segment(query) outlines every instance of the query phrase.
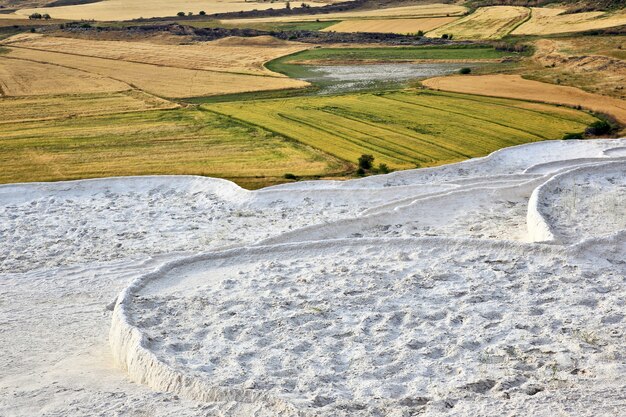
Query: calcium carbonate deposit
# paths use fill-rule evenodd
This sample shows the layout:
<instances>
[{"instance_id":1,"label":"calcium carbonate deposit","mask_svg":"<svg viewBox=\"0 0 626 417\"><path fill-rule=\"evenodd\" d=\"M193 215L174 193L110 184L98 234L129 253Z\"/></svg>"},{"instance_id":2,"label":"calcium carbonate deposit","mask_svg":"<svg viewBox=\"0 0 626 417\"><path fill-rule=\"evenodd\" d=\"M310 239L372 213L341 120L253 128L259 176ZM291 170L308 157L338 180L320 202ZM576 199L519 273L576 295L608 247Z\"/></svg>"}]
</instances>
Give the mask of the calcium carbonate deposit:
<instances>
[{"instance_id":1,"label":"calcium carbonate deposit","mask_svg":"<svg viewBox=\"0 0 626 417\"><path fill-rule=\"evenodd\" d=\"M617 416L626 412L626 139L544 142L505 149L488 156L453 165L395 173L342 182L326 181L292 183L251 192L223 180L184 176L140 177L0 186L0 416L398 416Z\"/></svg>"}]
</instances>

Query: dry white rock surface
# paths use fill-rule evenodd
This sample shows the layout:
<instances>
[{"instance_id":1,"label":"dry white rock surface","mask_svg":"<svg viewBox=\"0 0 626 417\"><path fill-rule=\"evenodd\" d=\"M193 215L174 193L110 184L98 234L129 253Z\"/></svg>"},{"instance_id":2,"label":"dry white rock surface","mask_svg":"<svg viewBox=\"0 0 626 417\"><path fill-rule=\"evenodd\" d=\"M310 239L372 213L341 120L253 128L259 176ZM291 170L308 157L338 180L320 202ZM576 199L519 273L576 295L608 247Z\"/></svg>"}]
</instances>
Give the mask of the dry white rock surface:
<instances>
[{"instance_id":1,"label":"dry white rock surface","mask_svg":"<svg viewBox=\"0 0 626 417\"><path fill-rule=\"evenodd\" d=\"M626 411L626 139L546 142L505 149L483 158L443 167L400 172L345 182L324 181L295 183L249 192L227 181L195 177L141 177L0 186L0 365L0 416L284 416L539 415L615 416Z\"/></svg>"}]
</instances>

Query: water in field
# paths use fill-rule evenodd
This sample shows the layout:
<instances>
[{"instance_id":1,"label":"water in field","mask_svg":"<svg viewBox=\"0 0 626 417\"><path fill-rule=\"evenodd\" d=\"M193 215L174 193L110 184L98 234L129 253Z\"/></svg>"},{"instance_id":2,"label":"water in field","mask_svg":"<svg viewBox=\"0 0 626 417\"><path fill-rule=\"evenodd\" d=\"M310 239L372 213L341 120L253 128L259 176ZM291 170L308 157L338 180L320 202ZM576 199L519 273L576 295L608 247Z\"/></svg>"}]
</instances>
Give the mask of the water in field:
<instances>
[{"instance_id":1,"label":"water in field","mask_svg":"<svg viewBox=\"0 0 626 417\"><path fill-rule=\"evenodd\" d=\"M422 64L396 63L391 64L345 65L327 65L315 66L309 65L301 66L301 74L299 78L310 82L320 87L318 94L330 94L369 90L383 88L392 88L401 86L412 80L449 74L458 72L463 67L475 67L477 64L457 63L428 63Z\"/></svg>"}]
</instances>

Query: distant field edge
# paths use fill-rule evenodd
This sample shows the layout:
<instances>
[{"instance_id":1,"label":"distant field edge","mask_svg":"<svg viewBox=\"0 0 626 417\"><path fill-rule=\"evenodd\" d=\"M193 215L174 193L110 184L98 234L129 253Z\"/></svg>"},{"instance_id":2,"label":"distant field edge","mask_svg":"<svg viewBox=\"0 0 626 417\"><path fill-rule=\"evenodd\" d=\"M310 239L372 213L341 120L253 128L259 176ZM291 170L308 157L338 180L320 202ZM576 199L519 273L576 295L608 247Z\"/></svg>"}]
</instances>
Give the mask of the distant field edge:
<instances>
[{"instance_id":1,"label":"distant field edge","mask_svg":"<svg viewBox=\"0 0 626 417\"><path fill-rule=\"evenodd\" d=\"M480 96L495 97L568 106L576 108L582 108L595 112L608 114L616 119L622 126L626 126L626 101L610 97L587 92L574 87L551 84L524 78L518 75L510 75L498 74L496 75L457 76L429 78L420 82L423 86L436 90L447 91Z\"/></svg>"}]
</instances>

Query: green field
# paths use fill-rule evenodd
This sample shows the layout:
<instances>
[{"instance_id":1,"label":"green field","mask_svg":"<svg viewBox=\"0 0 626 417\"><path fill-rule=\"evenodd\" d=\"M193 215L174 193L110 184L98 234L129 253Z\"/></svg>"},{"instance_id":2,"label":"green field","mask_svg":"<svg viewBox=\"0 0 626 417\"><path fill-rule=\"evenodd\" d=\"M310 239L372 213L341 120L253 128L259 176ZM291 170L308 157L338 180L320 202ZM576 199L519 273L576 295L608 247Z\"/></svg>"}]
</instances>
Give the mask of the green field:
<instances>
[{"instance_id":1,"label":"green field","mask_svg":"<svg viewBox=\"0 0 626 417\"><path fill-rule=\"evenodd\" d=\"M282 181L285 172L303 176L343 174L347 165L334 157L258 127L238 122L227 117L196 109L160 110L92 117L68 118L54 120L0 124L0 183L39 181L50 181L126 175L169 174L194 174L231 179L246 187L254 188Z\"/></svg>"},{"instance_id":2,"label":"green field","mask_svg":"<svg viewBox=\"0 0 626 417\"><path fill-rule=\"evenodd\" d=\"M318 96L218 103L180 109L143 111L95 116L61 116L48 120L0 123L0 183L49 181L127 175L168 174L188 174L227 178L251 189L282 182L286 172L307 178L326 177L344 177L353 175L357 158L366 153L374 155L377 163L386 163L391 169L403 169L447 163L484 155L503 147L541 140L562 138L565 133L581 131L595 119L586 113L567 108L512 100L427 91L406 91L352 94L337 96Z\"/></svg>"},{"instance_id":3,"label":"green field","mask_svg":"<svg viewBox=\"0 0 626 417\"><path fill-rule=\"evenodd\" d=\"M382 93L368 93L326 97L302 97L291 99L262 100L251 102L235 102L204 105L205 109L220 114L227 115L321 150L338 158L353 162L363 153L373 154L378 162L387 163L391 168L401 169L442 164L485 155L500 148L535 141L562 138L565 133L581 131L595 119L586 113L548 105L511 100L426 91L401 91Z\"/></svg>"},{"instance_id":4,"label":"green field","mask_svg":"<svg viewBox=\"0 0 626 417\"><path fill-rule=\"evenodd\" d=\"M392 47L355 48L319 48L302 51L270 61L265 66L269 69L296 78L303 76L305 70L297 63L306 62L313 62L327 64L366 61L373 62L408 62L422 60L444 61L450 60L474 61L499 59L520 54L498 50L489 46L463 45L454 46Z\"/></svg>"},{"instance_id":5,"label":"green field","mask_svg":"<svg viewBox=\"0 0 626 417\"><path fill-rule=\"evenodd\" d=\"M274 61L290 62L308 60L326 60L330 61L337 60L343 61L350 60L378 60L393 61L431 59L436 60L472 60L497 59L515 55L515 53L504 51L500 51L488 46L464 45L456 45L454 46L385 47L361 48L321 48L302 51Z\"/></svg>"}]
</instances>

